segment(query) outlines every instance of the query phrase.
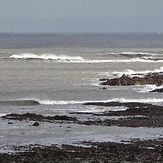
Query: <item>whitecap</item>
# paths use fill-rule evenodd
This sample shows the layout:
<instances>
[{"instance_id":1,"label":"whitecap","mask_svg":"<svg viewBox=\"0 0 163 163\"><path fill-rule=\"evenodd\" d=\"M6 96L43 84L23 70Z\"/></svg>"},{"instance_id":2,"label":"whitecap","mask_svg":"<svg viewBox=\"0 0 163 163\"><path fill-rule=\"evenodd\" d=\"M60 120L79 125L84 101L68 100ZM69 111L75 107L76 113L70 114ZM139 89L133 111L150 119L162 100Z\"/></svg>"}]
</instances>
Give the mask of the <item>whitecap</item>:
<instances>
[{"instance_id":1,"label":"whitecap","mask_svg":"<svg viewBox=\"0 0 163 163\"><path fill-rule=\"evenodd\" d=\"M152 71L152 70L139 71L135 71L130 69L125 69L122 71L116 71L112 72L112 75L121 76L124 74L130 76L141 76L142 74L142 76L149 73L156 73L163 72L163 67L158 68L160 69L156 69Z\"/></svg>"},{"instance_id":2,"label":"whitecap","mask_svg":"<svg viewBox=\"0 0 163 163\"><path fill-rule=\"evenodd\" d=\"M15 59L32 60L52 60L56 62L61 62L65 63L69 62L74 63L125 63L142 62L163 62L163 60L159 60L147 59L139 58L125 59L127 60L122 59L110 60L111 59L100 60L96 60L84 59L83 57L79 56L73 56L63 55L47 54L41 54L27 53L24 53L20 54L15 54L10 56L9 59Z\"/></svg>"},{"instance_id":3,"label":"whitecap","mask_svg":"<svg viewBox=\"0 0 163 163\"><path fill-rule=\"evenodd\" d=\"M0 113L0 117L2 117L8 114L6 113Z\"/></svg>"},{"instance_id":4,"label":"whitecap","mask_svg":"<svg viewBox=\"0 0 163 163\"><path fill-rule=\"evenodd\" d=\"M79 56L71 56L63 55L47 54L41 54L41 55L30 53L23 53L21 54L15 54L9 57L9 59L25 59L23 60L27 59L31 59L46 60L55 60L59 62L64 61L66 62L71 61L71 62L76 61L83 61L83 58Z\"/></svg>"},{"instance_id":5,"label":"whitecap","mask_svg":"<svg viewBox=\"0 0 163 163\"><path fill-rule=\"evenodd\" d=\"M146 85L140 88L134 88L134 90L136 90L138 92L144 93L149 92L156 89L161 89L162 87L163 86L150 85Z\"/></svg>"},{"instance_id":6,"label":"whitecap","mask_svg":"<svg viewBox=\"0 0 163 163\"><path fill-rule=\"evenodd\" d=\"M59 101L55 100L42 100L38 102L43 105L62 105L75 104L81 104L87 102L85 101L77 101L69 100L71 101L58 100Z\"/></svg>"},{"instance_id":7,"label":"whitecap","mask_svg":"<svg viewBox=\"0 0 163 163\"><path fill-rule=\"evenodd\" d=\"M163 101L162 97L161 99L159 98L150 98L136 99L132 99L118 98L114 98L112 99L104 100L100 100L92 101L94 100L90 101L92 100L75 101L71 100L69 101L55 100L57 101L53 100L43 100L41 101L40 99L39 103L43 105L66 105L81 104L87 103L98 102L120 102L124 103L129 102L133 102L148 103L162 103Z\"/></svg>"}]
</instances>

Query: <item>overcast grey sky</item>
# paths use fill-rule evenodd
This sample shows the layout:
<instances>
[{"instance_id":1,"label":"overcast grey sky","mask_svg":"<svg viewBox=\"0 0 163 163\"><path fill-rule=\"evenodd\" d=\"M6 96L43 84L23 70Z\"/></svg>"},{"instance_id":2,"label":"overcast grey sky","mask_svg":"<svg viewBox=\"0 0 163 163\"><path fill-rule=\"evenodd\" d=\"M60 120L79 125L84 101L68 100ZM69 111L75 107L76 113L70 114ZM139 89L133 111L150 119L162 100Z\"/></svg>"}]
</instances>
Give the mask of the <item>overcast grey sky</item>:
<instances>
[{"instance_id":1,"label":"overcast grey sky","mask_svg":"<svg viewBox=\"0 0 163 163\"><path fill-rule=\"evenodd\" d=\"M0 0L0 32L163 32L163 0Z\"/></svg>"}]
</instances>

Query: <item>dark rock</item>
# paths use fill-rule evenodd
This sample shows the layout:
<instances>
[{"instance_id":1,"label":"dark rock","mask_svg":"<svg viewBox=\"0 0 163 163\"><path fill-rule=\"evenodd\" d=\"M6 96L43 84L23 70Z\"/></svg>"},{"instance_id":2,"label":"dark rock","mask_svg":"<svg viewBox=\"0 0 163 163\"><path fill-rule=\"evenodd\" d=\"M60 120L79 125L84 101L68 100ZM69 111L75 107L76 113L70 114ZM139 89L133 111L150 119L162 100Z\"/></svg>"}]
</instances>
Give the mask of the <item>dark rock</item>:
<instances>
[{"instance_id":1,"label":"dark rock","mask_svg":"<svg viewBox=\"0 0 163 163\"><path fill-rule=\"evenodd\" d=\"M19 120L19 121L26 120L37 121L46 122L44 121L49 122L51 122L56 120L65 121L74 121L74 122L78 120L74 117L69 117L65 115L66 116L58 116L60 115L52 116L45 116L33 113L20 114L16 114L10 113L12 114L8 114L2 117L2 118L6 119Z\"/></svg>"},{"instance_id":2,"label":"dark rock","mask_svg":"<svg viewBox=\"0 0 163 163\"><path fill-rule=\"evenodd\" d=\"M36 122L31 126L39 126L39 124L40 123Z\"/></svg>"},{"instance_id":3,"label":"dark rock","mask_svg":"<svg viewBox=\"0 0 163 163\"><path fill-rule=\"evenodd\" d=\"M99 84L102 85L118 86L123 86L138 85L153 84L159 85L163 84L163 73L161 72L159 73L149 73L143 77L133 76L135 77L130 77L124 74L122 76L118 78L108 79L100 79L100 81L103 81Z\"/></svg>"},{"instance_id":4,"label":"dark rock","mask_svg":"<svg viewBox=\"0 0 163 163\"><path fill-rule=\"evenodd\" d=\"M105 87L101 88L104 89L108 89Z\"/></svg>"},{"instance_id":5,"label":"dark rock","mask_svg":"<svg viewBox=\"0 0 163 163\"><path fill-rule=\"evenodd\" d=\"M67 128L71 128L71 126L67 126Z\"/></svg>"},{"instance_id":6,"label":"dark rock","mask_svg":"<svg viewBox=\"0 0 163 163\"><path fill-rule=\"evenodd\" d=\"M98 120L100 121L95 120L87 121L83 122L83 124L88 125L99 125L110 126L114 126L137 127L163 127L163 106L159 106L150 104L140 103L130 102L130 103L110 102L94 102L90 103L86 103L83 105L91 105L107 107L113 106L111 107L118 106L126 108L126 110L116 111L110 111L99 114L92 113L92 115L99 116L108 116L108 118L109 119L103 120ZM120 117L127 116L124 118L110 119L109 118L111 116L118 116Z\"/></svg>"},{"instance_id":7,"label":"dark rock","mask_svg":"<svg viewBox=\"0 0 163 163\"><path fill-rule=\"evenodd\" d=\"M0 162L3 163L14 163L12 162L21 163L29 163L33 162L37 163L54 162L77 163L81 162L102 163L117 162L115 163L122 162L162 162L163 158L162 154L163 146L163 140L161 139L159 140L151 140L137 141L126 143L103 142L81 142L82 144L90 146L89 148L87 147L68 145L64 145L64 143L61 147L53 146L42 146L38 147L38 145L34 146L26 146L26 149L29 149L24 152L15 153L11 154L4 153L4 154L0 153ZM22 147L19 147L21 151L22 151ZM16 149L18 152L18 147Z\"/></svg>"},{"instance_id":8,"label":"dark rock","mask_svg":"<svg viewBox=\"0 0 163 163\"><path fill-rule=\"evenodd\" d=\"M162 93L163 92L163 88L159 88L161 89L156 89L149 92L155 92Z\"/></svg>"}]
</instances>

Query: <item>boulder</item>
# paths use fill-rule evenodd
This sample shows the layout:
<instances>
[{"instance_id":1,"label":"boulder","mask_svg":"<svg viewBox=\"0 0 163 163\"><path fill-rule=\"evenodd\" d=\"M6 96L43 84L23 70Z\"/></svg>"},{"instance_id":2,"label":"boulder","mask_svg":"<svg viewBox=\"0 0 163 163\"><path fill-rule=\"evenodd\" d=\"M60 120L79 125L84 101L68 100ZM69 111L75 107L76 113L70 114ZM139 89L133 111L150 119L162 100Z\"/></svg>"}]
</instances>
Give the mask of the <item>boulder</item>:
<instances>
[{"instance_id":1,"label":"boulder","mask_svg":"<svg viewBox=\"0 0 163 163\"><path fill-rule=\"evenodd\" d=\"M40 123L36 122L31 126L35 126L38 127L40 125L38 124Z\"/></svg>"}]
</instances>

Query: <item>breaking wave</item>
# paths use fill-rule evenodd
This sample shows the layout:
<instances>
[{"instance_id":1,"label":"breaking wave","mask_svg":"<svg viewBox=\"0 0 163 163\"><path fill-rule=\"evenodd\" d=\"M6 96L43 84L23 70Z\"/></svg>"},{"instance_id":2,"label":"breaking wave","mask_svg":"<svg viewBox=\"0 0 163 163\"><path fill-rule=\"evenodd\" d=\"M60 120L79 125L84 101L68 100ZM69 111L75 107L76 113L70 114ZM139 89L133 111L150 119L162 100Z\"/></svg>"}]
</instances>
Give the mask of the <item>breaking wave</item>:
<instances>
[{"instance_id":1,"label":"breaking wave","mask_svg":"<svg viewBox=\"0 0 163 163\"><path fill-rule=\"evenodd\" d=\"M156 89L161 89L162 87L163 86L150 85L146 85L143 87L139 88L135 88L135 90L139 92L144 93L152 91Z\"/></svg>"},{"instance_id":2,"label":"breaking wave","mask_svg":"<svg viewBox=\"0 0 163 163\"><path fill-rule=\"evenodd\" d=\"M52 60L56 62L60 62L65 63L69 62L72 63L124 63L131 62L129 63L136 62L163 62L163 60L161 59L155 59L150 57L148 58L139 58L139 57L128 59L119 59L113 60L108 59L102 60L95 60L85 59L80 56L71 56L63 55L47 54L41 54L41 55L30 53L24 53L20 54L15 54L10 56L9 59L15 59L32 60Z\"/></svg>"},{"instance_id":3,"label":"breaking wave","mask_svg":"<svg viewBox=\"0 0 163 163\"><path fill-rule=\"evenodd\" d=\"M149 103L162 103L163 101L162 97L161 99L156 98L152 98L138 99L132 99L118 98L114 98L112 99L107 100L91 101L86 101L88 100L84 101L55 101L51 100L39 101L40 104L45 105L65 105L82 104L92 102L125 102L123 103L128 102L134 102Z\"/></svg>"},{"instance_id":4,"label":"breaking wave","mask_svg":"<svg viewBox=\"0 0 163 163\"><path fill-rule=\"evenodd\" d=\"M114 99L104 100L98 100L94 101L89 100L77 101L69 100L71 101L57 100L32 100L20 99L16 100L0 101L0 105L3 106L26 106L43 105L68 105L83 104L93 102L124 102L122 103L129 102L133 102L150 103L163 103L163 99L161 98L162 99L157 98L153 98L137 99L133 99L117 98L112 98Z\"/></svg>"},{"instance_id":5,"label":"breaking wave","mask_svg":"<svg viewBox=\"0 0 163 163\"><path fill-rule=\"evenodd\" d=\"M133 75L137 76L138 75L139 76L144 75L150 73L156 73L163 72L163 67L158 68L160 69L156 69L152 71L151 70L139 71L135 71L130 69L126 69L123 71L118 71L120 72L116 71L112 72L112 75L117 76L123 76L121 75L125 74L129 76L135 76Z\"/></svg>"},{"instance_id":6,"label":"breaking wave","mask_svg":"<svg viewBox=\"0 0 163 163\"><path fill-rule=\"evenodd\" d=\"M73 56L59 55L49 54L45 54L39 55L31 53L25 53L21 54L16 54L9 57L11 59L22 59L27 60L25 59L42 60L54 60L62 62L63 60L63 62L66 61L64 62L72 61L70 62L77 61L83 61L83 58L79 56Z\"/></svg>"},{"instance_id":7,"label":"breaking wave","mask_svg":"<svg viewBox=\"0 0 163 163\"><path fill-rule=\"evenodd\" d=\"M103 55L106 56L112 55L116 57L123 56L121 57L133 58L137 58L147 60L151 60L156 61L163 60L162 55L161 53L144 52L119 52L115 53L111 53Z\"/></svg>"}]
</instances>

